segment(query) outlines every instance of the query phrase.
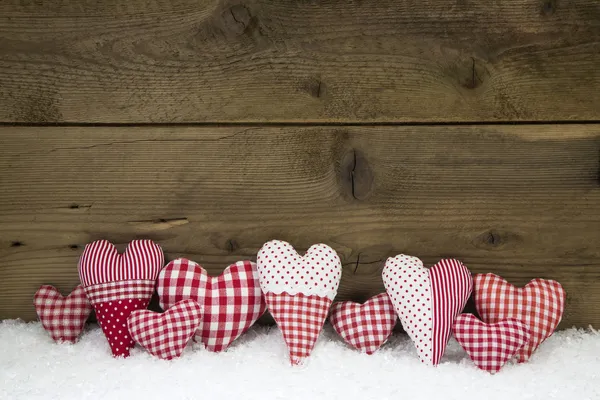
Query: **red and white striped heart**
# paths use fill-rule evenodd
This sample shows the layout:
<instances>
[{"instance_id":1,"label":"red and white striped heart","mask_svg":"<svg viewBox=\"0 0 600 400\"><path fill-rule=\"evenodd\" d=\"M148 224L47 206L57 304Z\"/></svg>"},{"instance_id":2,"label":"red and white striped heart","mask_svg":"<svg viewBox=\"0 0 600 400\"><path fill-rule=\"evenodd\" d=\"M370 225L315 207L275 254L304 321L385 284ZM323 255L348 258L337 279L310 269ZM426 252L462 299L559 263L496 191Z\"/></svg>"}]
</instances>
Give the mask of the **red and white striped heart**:
<instances>
[{"instance_id":1,"label":"red and white striped heart","mask_svg":"<svg viewBox=\"0 0 600 400\"><path fill-rule=\"evenodd\" d=\"M168 360L179 357L184 350L187 344L200 324L202 319L202 308L195 300L187 299L179 302L162 314L146 310L139 310L133 311L127 320L127 326L134 340L147 350L151 354L162 359Z\"/></svg>"},{"instance_id":2,"label":"red and white striped heart","mask_svg":"<svg viewBox=\"0 0 600 400\"><path fill-rule=\"evenodd\" d=\"M87 296L95 311L97 319L108 341L114 356L129 356L130 350L135 344L127 328L127 319L133 310L146 309L152 296L157 276L164 264L164 255L159 245L149 240L135 240L129 243L126 250L123 254L119 254L113 244L105 240L102 240L87 244L79 260L79 275Z\"/></svg>"},{"instance_id":3,"label":"red and white striped heart","mask_svg":"<svg viewBox=\"0 0 600 400\"><path fill-rule=\"evenodd\" d=\"M371 298L362 304L349 301L341 302L337 302L332 305L329 320L336 332L351 346L368 354L372 354L380 348L390 337L397 320L397 316L393 305L386 293L382 293Z\"/></svg>"},{"instance_id":4,"label":"red and white striped heart","mask_svg":"<svg viewBox=\"0 0 600 400\"><path fill-rule=\"evenodd\" d=\"M317 244L310 247L304 256L300 256L288 242L275 240L266 243L259 251L257 257L257 264L261 289L265 295L268 308L281 331L288 348L291 365L302 364L311 353L326 320L331 304L337 293L342 271L340 259L332 248L323 244Z\"/></svg>"},{"instance_id":5,"label":"red and white striped heart","mask_svg":"<svg viewBox=\"0 0 600 400\"><path fill-rule=\"evenodd\" d=\"M464 308L473 288L473 283L471 275L467 268L459 261L445 258L429 269L425 268L421 260L417 258L401 254L393 258L388 258L382 273L384 285L404 328L416 346L421 361L430 365L438 365L445 351L453 324L457 316Z\"/></svg>"},{"instance_id":6,"label":"red and white striped heart","mask_svg":"<svg viewBox=\"0 0 600 400\"><path fill-rule=\"evenodd\" d=\"M210 277L204 268L192 261L185 259L177 259L169 263L160 273L157 283L157 290L162 308L166 310L182 300L189 299L194 300L204 308L203 319L196 333L197 337L210 351L217 352L223 351L235 340L250 328L266 311L266 303L262 294L255 264L249 261L241 261L229 266L217 277Z\"/></svg>"},{"instance_id":7,"label":"red and white striped heart","mask_svg":"<svg viewBox=\"0 0 600 400\"><path fill-rule=\"evenodd\" d=\"M530 335L530 331L527 325L516 319L509 319L492 324L486 324L478 319L473 314L462 314L457 317L453 329L454 335L459 343L465 350L477 367L491 373L496 373L529 341Z\"/></svg>"},{"instance_id":8,"label":"red and white striped heart","mask_svg":"<svg viewBox=\"0 0 600 400\"><path fill-rule=\"evenodd\" d=\"M92 310L92 307L87 298L83 287L79 284L67 297L63 297L61 293L54 287L50 285L42 285L34 295L34 305L38 316L44 328L56 342L69 342L74 343L77 341Z\"/></svg>"}]
</instances>

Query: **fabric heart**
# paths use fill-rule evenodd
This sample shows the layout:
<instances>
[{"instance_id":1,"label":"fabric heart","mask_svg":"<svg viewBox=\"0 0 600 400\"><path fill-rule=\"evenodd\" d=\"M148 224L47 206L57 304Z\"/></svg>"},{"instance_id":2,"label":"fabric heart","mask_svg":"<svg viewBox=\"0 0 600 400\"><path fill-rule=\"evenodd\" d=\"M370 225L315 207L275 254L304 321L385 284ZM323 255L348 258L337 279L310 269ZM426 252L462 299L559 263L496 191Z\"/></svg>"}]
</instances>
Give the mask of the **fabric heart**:
<instances>
[{"instance_id":1,"label":"fabric heart","mask_svg":"<svg viewBox=\"0 0 600 400\"><path fill-rule=\"evenodd\" d=\"M557 281L541 279L534 279L522 288L515 287L502 278L492 273L476 275L474 280L475 286L474 296L476 308L483 321L487 323L495 323L510 318L514 318L528 325L531 332L529 342L516 354L519 362L527 361L540 344L552 334L560 322L563 314L566 294L561 285Z\"/></svg>"},{"instance_id":2,"label":"fabric heart","mask_svg":"<svg viewBox=\"0 0 600 400\"><path fill-rule=\"evenodd\" d=\"M266 311L266 304L260 288L255 264L249 261L241 261L229 266L217 277L210 277L200 265L187 259L177 259L169 263L160 273L157 284L157 289L161 307L166 310L170 308L181 300L192 299L203 307L203 320L196 333L197 337L210 351L219 352L226 349L229 345L252 326Z\"/></svg>"},{"instance_id":3,"label":"fabric heart","mask_svg":"<svg viewBox=\"0 0 600 400\"><path fill-rule=\"evenodd\" d=\"M390 337L397 320L397 316L394 307L386 293L382 293L373 297L362 304L350 301L333 303L331 310L329 320L336 332L351 346L368 354L372 354L382 346Z\"/></svg>"},{"instance_id":4,"label":"fabric heart","mask_svg":"<svg viewBox=\"0 0 600 400\"><path fill-rule=\"evenodd\" d=\"M459 343L465 350L478 368L493 373L498 372L506 362L512 358L529 340L530 336L530 331L526 324L512 318L489 325L479 320L473 314L461 314L457 318L454 324L454 335Z\"/></svg>"},{"instance_id":5,"label":"fabric heart","mask_svg":"<svg viewBox=\"0 0 600 400\"><path fill-rule=\"evenodd\" d=\"M392 258L387 259L382 274L384 285L404 328L415 344L421 361L430 365L438 365L444 353L455 318L463 309L472 291L473 283L471 275L467 268L459 261L451 259L442 260L428 270L418 258L402 254Z\"/></svg>"},{"instance_id":6,"label":"fabric heart","mask_svg":"<svg viewBox=\"0 0 600 400\"><path fill-rule=\"evenodd\" d=\"M264 244L257 254L257 264L261 289L264 293L269 310L281 330L288 349L292 365L301 364L311 353L326 320L331 304L337 293L342 272L340 259L335 251L327 245L319 244L311 246L302 258L288 242L274 240Z\"/></svg>"},{"instance_id":7,"label":"fabric heart","mask_svg":"<svg viewBox=\"0 0 600 400\"><path fill-rule=\"evenodd\" d=\"M169 360L179 357L201 322L202 318L202 310L201 305L190 299L179 302L162 314L146 310L139 310L133 311L127 320L127 326L134 340L147 350L151 354L162 359Z\"/></svg>"},{"instance_id":8,"label":"fabric heart","mask_svg":"<svg viewBox=\"0 0 600 400\"><path fill-rule=\"evenodd\" d=\"M85 289L87 296L94 308L97 319L108 341L114 356L129 356L130 349L135 345L127 328L127 319L132 311L146 308L152 296L156 279L164 263L164 257L160 246L149 240L135 240L129 243L126 250L122 255L118 253L114 245L106 240L102 240L87 244L79 260L79 271L80 279Z\"/></svg>"},{"instance_id":9,"label":"fabric heart","mask_svg":"<svg viewBox=\"0 0 600 400\"><path fill-rule=\"evenodd\" d=\"M83 287L79 284L67 297L63 297L61 293L54 287L49 285L42 285L36 292L34 296L34 305L38 316L44 328L56 342L68 342L75 343L83 330L86 321L91 313L92 307L87 298Z\"/></svg>"}]
</instances>

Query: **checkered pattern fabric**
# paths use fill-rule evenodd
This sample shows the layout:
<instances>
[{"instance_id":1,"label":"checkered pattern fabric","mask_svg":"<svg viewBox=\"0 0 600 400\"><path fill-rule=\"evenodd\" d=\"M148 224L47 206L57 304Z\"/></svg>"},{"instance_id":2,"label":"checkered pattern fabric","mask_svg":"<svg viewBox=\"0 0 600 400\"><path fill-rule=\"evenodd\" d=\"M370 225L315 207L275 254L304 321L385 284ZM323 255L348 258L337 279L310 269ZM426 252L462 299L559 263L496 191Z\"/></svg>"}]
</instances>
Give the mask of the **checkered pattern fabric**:
<instances>
[{"instance_id":1,"label":"checkered pattern fabric","mask_svg":"<svg viewBox=\"0 0 600 400\"><path fill-rule=\"evenodd\" d=\"M49 285L42 285L34 295L34 305L38 316L44 328L56 342L68 342L75 343L83 330L85 323L91 312L92 307L87 298L84 289L81 285L77 286L67 297L63 297L59 291L54 287Z\"/></svg>"},{"instance_id":2,"label":"checkered pattern fabric","mask_svg":"<svg viewBox=\"0 0 600 400\"><path fill-rule=\"evenodd\" d=\"M362 304L348 301L334 303L331 308L329 320L336 332L351 346L368 354L372 354L382 346L389 338L397 321L397 316L393 305L386 292L373 297Z\"/></svg>"},{"instance_id":3,"label":"checkered pattern fabric","mask_svg":"<svg viewBox=\"0 0 600 400\"><path fill-rule=\"evenodd\" d=\"M554 280L536 279L532 280L524 288L518 288L512 285L502 278L492 273L475 275L475 288L474 293L476 308L483 321L487 323L495 323L510 318L514 318L528 325L531 332L530 340L517 354L519 363L527 361L540 344L553 333L562 318L566 295L561 285Z\"/></svg>"},{"instance_id":4,"label":"checkered pattern fabric","mask_svg":"<svg viewBox=\"0 0 600 400\"><path fill-rule=\"evenodd\" d=\"M169 263L160 273L157 283L157 289L162 309L168 309L181 300L192 299L199 303L203 309L203 320L196 333L196 339L202 342L208 350L216 352L223 351L236 339L251 327L266 311L266 304L260 288L255 264L249 261L241 261L227 267L219 277L210 277L204 269L195 262L185 259L178 259Z\"/></svg>"},{"instance_id":5,"label":"checkered pattern fabric","mask_svg":"<svg viewBox=\"0 0 600 400\"><path fill-rule=\"evenodd\" d=\"M493 373L498 372L504 365L509 360L529 341L530 335L529 329L527 325L515 319L509 319L492 324L486 324L479 320L473 314L462 314L457 317L453 328L454 334L458 342L465 350L478 368Z\"/></svg>"},{"instance_id":6,"label":"checkered pattern fabric","mask_svg":"<svg viewBox=\"0 0 600 400\"><path fill-rule=\"evenodd\" d=\"M301 293L294 295L290 295L286 293L277 294L268 292L265 295L269 310L282 333L289 351L290 362L294 365L302 364L312 351L325 322L332 302L329 298L315 295L307 296Z\"/></svg>"},{"instance_id":7,"label":"checkered pattern fabric","mask_svg":"<svg viewBox=\"0 0 600 400\"><path fill-rule=\"evenodd\" d=\"M202 310L199 304L192 300L183 300L172 307L163 314L157 313L147 310L138 310L133 312L127 320L127 326L134 340L147 350L148 352L157 357L168 360L179 357L201 322L202 316Z\"/></svg>"}]
</instances>

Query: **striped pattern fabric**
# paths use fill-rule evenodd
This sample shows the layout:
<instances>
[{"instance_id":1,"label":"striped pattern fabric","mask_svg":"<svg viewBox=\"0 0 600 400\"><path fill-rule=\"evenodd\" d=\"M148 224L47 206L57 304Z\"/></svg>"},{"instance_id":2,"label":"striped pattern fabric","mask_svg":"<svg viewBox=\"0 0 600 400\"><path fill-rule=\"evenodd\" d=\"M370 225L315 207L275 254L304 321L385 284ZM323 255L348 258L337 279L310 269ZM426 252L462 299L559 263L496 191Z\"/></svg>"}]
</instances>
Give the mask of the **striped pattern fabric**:
<instances>
[{"instance_id":1,"label":"striped pattern fabric","mask_svg":"<svg viewBox=\"0 0 600 400\"><path fill-rule=\"evenodd\" d=\"M325 322L332 302L329 298L315 295L308 296L301 293L294 295L283 293L279 294L268 292L265 296L269 310L276 322L283 335L284 340L288 348L290 361L292 365L301 365L311 353L314 347Z\"/></svg>"},{"instance_id":2,"label":"striped pattern fabric","mask_svg":"<svg viewBox=\"0 0 600 400\"><path fill-rule=\"evenodd\" d=\"M514 318L528 325L532 334L527 344L517 353L518 362L524 362L528 360L539 345L553 333L562 319L566 298L566 294L560 283L553 280L539 279L534 279L522 288L517 288L499 276L492 273L475 275L475 302L477 310L484 322L489 323L495 323L510 318Z\"/></svg>"},{"instance_id":3,"label":"striped pattern fabric","mask_svg":"<svg viewBox=\"0 0 600 400\"><path fill-rule=\"evenodd\" d=\"M164 265L164 255L159 245L150 240L132 240L123 254L119 254L115 246L107 240L100 240L86 245L79 261L79 273L81 282L86 286L102 283L136 279L155 280Z\"/></svg>"},{"instance_id":4,"label":"striped pattern fabric","mask_svg":"<svg viewBox=\"0 0 600 400\"><path fill-rule=\"evenodd\" d=\"M451 333L454 322L456 318L463 310L473 290L473 280L470 272L460 261L452 259L443 259L430 269L429 272L433 302L433 343L432 347L433 351L432 358L433 365L439 364L444 352Z\"/></svg>"}]
</instances>

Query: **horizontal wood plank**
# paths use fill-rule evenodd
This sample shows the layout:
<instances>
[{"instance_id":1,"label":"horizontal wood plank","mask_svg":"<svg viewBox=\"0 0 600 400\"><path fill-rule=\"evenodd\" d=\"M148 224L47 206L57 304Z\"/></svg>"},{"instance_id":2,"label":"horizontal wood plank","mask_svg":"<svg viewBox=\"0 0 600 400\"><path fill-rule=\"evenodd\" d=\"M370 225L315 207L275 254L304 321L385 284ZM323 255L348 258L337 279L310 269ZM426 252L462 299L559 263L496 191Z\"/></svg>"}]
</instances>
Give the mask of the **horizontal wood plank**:
<instances>
[{"instance_id":1,"label":"horizontal wood plank","mask_svg":"<svg viewBox=\"0 0 600 400\"><path fill-rule=\"evenodd\" d=\"M134 238L150 238L161 243L168 259L184 256L201 263L214 275L231 262L254 258L262 243L275 238L289 241L303 252L313 243L324 242L337 249L345 266L338 299L362 300L383 290L380 274L385 259L402 252L420 257L429 265L444 257L459 257L475 273L493 271L520 285L535 277L556 279L564 285L569 297L562 327L600 325L600 125L529 125L525 126L281 127L234 127L212 128L188 127L0 127L0 314L0 318L35 319L31 297L40 284L53 284L66 292L78 284L77 261L85 243L105 237L121 247Z\"/></svg>"},{"instance_id":2,"label":"horizontal wood plank","mask_svg":"<svg viewBox=\"0 0 600 400\"><path fill-rule=\"evenodd\" d=\"M600 3L596 0L516 0L508 2L481 0L409 0L313 1L223 0L168 0L50 1L5 0L0 3L0 122L42 123L61 122L131 123L244 122L380 122L600 120Z\"/></svg>"}]
</instances>

